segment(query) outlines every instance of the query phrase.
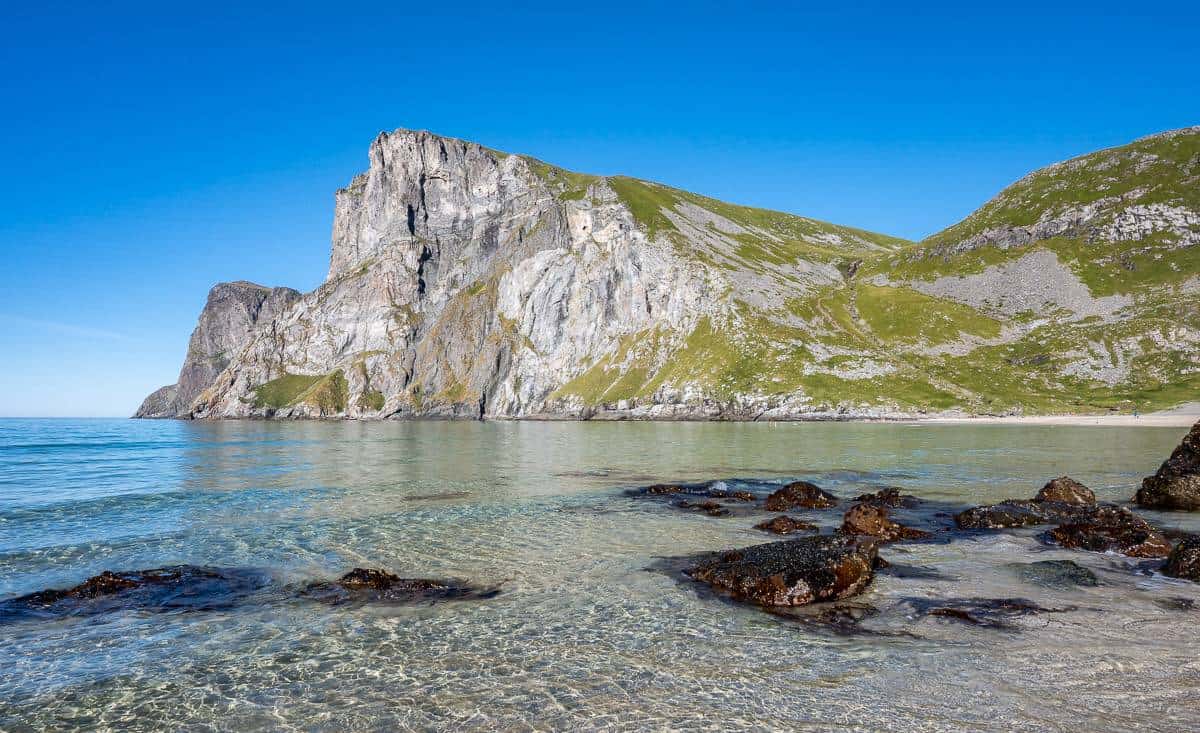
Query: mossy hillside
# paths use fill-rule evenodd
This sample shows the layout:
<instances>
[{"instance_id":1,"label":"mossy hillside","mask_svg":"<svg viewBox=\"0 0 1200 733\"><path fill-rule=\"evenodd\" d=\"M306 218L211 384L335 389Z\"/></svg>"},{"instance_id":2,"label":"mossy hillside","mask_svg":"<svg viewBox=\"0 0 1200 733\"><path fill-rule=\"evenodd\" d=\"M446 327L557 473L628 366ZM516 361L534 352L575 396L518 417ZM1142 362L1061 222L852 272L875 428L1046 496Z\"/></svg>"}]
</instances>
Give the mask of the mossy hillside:
<instances>
[{"instance_id":1,"label":"mossy hillside","mask_svg":"<svg viewBox=\"0 0 1200 733\"><path fill-rule=\"evenodd\" d=\"M573 172L527 156L521 156L527 163L531 171L541 179L560 201L581 200L586 197L588 188L599 179L599 176Z\"/></svg>"},{"instance_id":2,"label":"mossy hillside","mask_svg":"<svg viewBox=\"0 0 1200 733\"><path fill-rule=\"evenodd\" d=\"M269 407L275 409L279 409L295 404L303 393L323 378L322 375L309 375L285 374L285 375L267 382L255 388L253 405L257 408Z\"/></svg>"},{"instance_id":3,"label":"mossy hillside","mask_svg":"<svg viewBox=\"0 0 1200 733\"><path fill-rule=\"evenodd\" d=\"M759 313L741 303L734 315L703 317L684 339L656 331L625 337L618 349L563 387L554 396L574 395L589 405L613 404L621 400L649 401L661 386L699 385L713 399L726 400L742 394L803 394L816 406L890 407L914 411L959 408L985 413L1030 412L1101 412L1112 409L1158 409L1187 399L1200 378L1200 362L1178 352L1162 352L1147 336L1169 337L1171 327L1200 328L1200 306L1181 294L1138 309L1116 324L1095 319L1045 325L1007 344L977 345L1001 335L1001 323L964 305L905 289L860 284L826 290L788 303L790 314L803 316L805 326L789 326L777 315ZM1097 344L1090 358L1114 365L1128 363L1128 376L1115 385L1065 373L1080 358L1081 345ZM964 355L927 353L926 346L956 342L969 337L977 339ZM862 379L838 376L860 364L869 365ZM841 353L818 361L813 353Z\"/></svg>"},{"instance_id":4,"label":"mossy hillside","mask_svg":"<svg viewBox=\"0 0 1200 733\"><path fill-rule=\"evenodd\" d=\"M979 313L971 307L947 300L930 296L908 288L882 287L867 285L858 285L856 305L861 317L871 332L886 342L926 343L932 345L948 343L960 339L963 333L983 338L994 338L1000 335L1001 323Z\"/></svg>"},{"instance_id":5,"label":"mossy hillside","mask_svg":"<svg viewBox=\"0 0 1200 733\"><path fill-rule=\"evenodd\" d=\"M731 237L738 243L733 252L724 253L740 266L757 269L764 265L793 264L803 258L829 263L841 262L849 255L866 255L881 250L892 251L912 245L908 241L863 230L836 225L782 212L732 204L663 185L621 176L607 178L608 183L650 238L664 236L680 245L686 245L682 235L664 212L676 210L681 203L689 203L733 222L746 230Z\"/></svg>"},{"instance_id":6,"label":"mossy hillside","mask_svg":"<svg viewBox=\"0 0 1200 733\"><path fill-rule=\"evenodd\" d=\"M1137 294L1159 288L1179 285L1200 273L1200 246L1180 247L1174 236L1166 233L1157 233L1137 242L1088 242L1078 238L1057 237L1043 240L1025 247L1005 249L989 245L975 248L950 257L935 255L916 257L878 257L867 260L860 271L858 279L869 279L875 275L883 275L894 282L917 281L931 282L941 277L980 274L990 267L1003 265L1035 251L1051 251L1088 286L1094 298L1118 294Z\"/></svg>"},{"instance_id":7,"label":"mossy hillside","mask_svg":"<svg viewBox=\"0 0 1200 733\"><path fill-rule=\"evenodd\" d=\"M1086 205L1111 197L1122 197L1124 205L1162 203L1200 210L1200 127L1143 138L1126 145L1095 152L1036 171L1011 185L964 220L922 241L923 246L937 246L962 241L991 228L1033 225L1044 212Z\"/></svg>"},{"instance_id":8,"label":"mossy hillside","mask_svg":"<svg viewBox=\"0 0 1200 733\"><path fill-rule=\"evenodd\" d=\"M254 407L280 409L300 404L306 404L318 408L321 414L338 414L345 411L348 401L348 383L342 370L339 369L326 375L304 375L288 374L263 384L255 389Z\"/></svg>"}]
</instances>

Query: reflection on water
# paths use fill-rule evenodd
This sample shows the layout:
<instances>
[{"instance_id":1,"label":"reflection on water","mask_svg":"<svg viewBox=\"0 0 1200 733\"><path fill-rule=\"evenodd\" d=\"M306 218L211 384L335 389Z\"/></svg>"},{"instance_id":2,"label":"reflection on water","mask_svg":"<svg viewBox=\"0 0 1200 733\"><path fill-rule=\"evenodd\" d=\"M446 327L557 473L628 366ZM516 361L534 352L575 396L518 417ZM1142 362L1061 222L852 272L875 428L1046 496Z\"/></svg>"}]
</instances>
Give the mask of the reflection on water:
<instances>
[{"instance_id":1,"label":"reflection on water","mask_svg":"<svg viewBox=\"0 0 1200 733\"><path fill-rule=\"evenodd\" d=\"M879 610L863 622L875 635L839 635L723 602L652 568L660 558L765 541L749 517L711 518L625 497L621 489L662 481L806 478L845 498L888 484L947 508L1032 495L1047 478L1068 473L1094 488L1101 500L1125 500L1179 440L1178 429L822 424L148 422L0 420L0 598L75 583L104 569L136 569L182 563L271 568L280 584L328 579L359 564L406 574L505 583L502 595L488 601L399 608L331 607L284 597L206 613L119 612L90 618L14 623L0 628L0 729L83 727L162 729L207 725L239 729L456 728L820 728L854 726L891 729L1195 729L1200 723L1197 705L1200 586L1141 572L1133 559L1046 548L1033 530L885 549L899 570L881 576L860 600ZM1007 629L979 628L915 613L914 598L1015 598L1074 611L1014 618ZM1016 564L1069 558L1093 573L1097 584L1035 582ZM1196 516L1151 516L1168 527L1200 530Z\"/></svg>"}]
</instances>

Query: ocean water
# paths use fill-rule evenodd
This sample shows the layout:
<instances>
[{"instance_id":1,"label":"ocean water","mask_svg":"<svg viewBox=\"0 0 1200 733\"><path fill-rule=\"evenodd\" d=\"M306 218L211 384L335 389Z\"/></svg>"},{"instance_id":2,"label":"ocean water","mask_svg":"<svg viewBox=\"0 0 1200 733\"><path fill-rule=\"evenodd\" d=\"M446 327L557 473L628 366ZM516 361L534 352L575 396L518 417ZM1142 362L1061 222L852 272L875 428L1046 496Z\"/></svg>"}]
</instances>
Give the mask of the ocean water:
<instances>
[{"instance_id":1,"label":"ocean water","mask_svg":"<svg viewBox=\"0 0 1200 733\"><path fill-rule=\"evenodd\" d=\"M0 626L0 730L231 730L863 729L874 730L1196 730L1200 725L1200 586L1154 574L1152 562L1050 547L1034 529L1013 533L939 533L937 541L889 546L881 553L894 564L857 600L876 609L856 633L842 633L730 603L686 581L668 558L774 540L752 528L758 516L709 517L626 496L624 490L664 481L723 480L730 489L805 478L846 499L880 485L897 485L942 513L1010 497L1030 498L1048 478L1068 473L1092 487L1102 500L1124 501L1182 437L1183 429L868 424L167 422L119 420L1 420L0 425L0 599L79 582L105 569L128 570L183 563L257 569L272 579L267 589L228 607L168 612L124 607L85 617L6 619ZM404 606L322 604L285 591L312 581L332 579L357 566L503 586L495 599ZM1059 610L993 628L918 614L919 599L1016 598ZM1099 577L1094 588L1030 583L1017 563L1070 558ZM1165 527L1199 531L1200 516L1146 513ZM800 512L831 530L842 510Z\"/></svg>"}]
</instances>

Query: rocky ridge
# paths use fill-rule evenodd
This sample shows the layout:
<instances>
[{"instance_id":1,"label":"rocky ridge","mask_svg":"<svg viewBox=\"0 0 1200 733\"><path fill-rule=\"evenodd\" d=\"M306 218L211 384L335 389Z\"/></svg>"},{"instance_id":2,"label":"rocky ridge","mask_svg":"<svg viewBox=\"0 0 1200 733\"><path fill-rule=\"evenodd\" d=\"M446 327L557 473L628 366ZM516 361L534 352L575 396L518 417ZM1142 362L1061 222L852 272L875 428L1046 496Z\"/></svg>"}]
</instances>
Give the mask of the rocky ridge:
<instances>
[{"instance_id":1,"label":"rocky ridge","mask_svg":"<svg viewBox=\"0 0 1200 733\"><path fill-rule=\"evenodd\" d=\"M525 418L778 419L903 416L948 410L982 413L1094 410L1181 402L1200 384L1200 311L1189 295L1200 239L1200 128L1189 127L1050 167L1024 178L963 222L919 244L787 214L734 205L638 179L579 174L461 140L405 130L382 134L371 144L368 170L337 193L329 274L311 294L232 282L212 289L177 383L149 396L137 416L321 418Z\"/></svg>"}]
</instances>

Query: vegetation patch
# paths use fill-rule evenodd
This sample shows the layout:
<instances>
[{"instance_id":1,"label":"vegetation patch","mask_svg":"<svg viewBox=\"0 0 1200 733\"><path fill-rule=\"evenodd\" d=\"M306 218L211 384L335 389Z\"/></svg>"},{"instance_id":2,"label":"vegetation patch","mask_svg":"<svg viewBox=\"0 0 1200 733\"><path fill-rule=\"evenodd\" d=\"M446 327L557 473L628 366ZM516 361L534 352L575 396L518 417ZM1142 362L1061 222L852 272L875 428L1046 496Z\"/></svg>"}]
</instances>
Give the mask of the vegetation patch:
<instances>
[{"instance_id":1,"label":"vegetation patch","mask_svg":"<svg viewBox=\"0 0 1200 733\"><path fill-rule=\"evenodd\" d=\"M862 285L857 288L857 307L861 317L875 334L883 340L913 343L923 342L935 345L958 340L963 333L989 338L999 336L1001 329L1000 322L980 314L969 306L927 295L905 287L884 287Z\"/></svg>"},{"instance_id":2,"label":"vegetation patch","mask_svg":"<svg viewBox=\"0 0 1200 733\"><path fill-rule=\"evenodd\" d=\"M370 410L376 412L381 411L384 407L385 401L385 397L382 392L374 390L366 390L359 396L358 405L361 410Z\"/></svg>"},{"instance_id":3,"label":"vegetation patch","mask_svg":"<svg viewBox=\"0 0 1200 733\"><path fill-rule=\"evenodd\" d=\"M302 394L325 377L320 375L312 376L307 375L285 374L285 375L265 383L255 388L253 404L257 408L265 408L279 409L289 406L298 402Z\"/></svg>"}]
</instances>

